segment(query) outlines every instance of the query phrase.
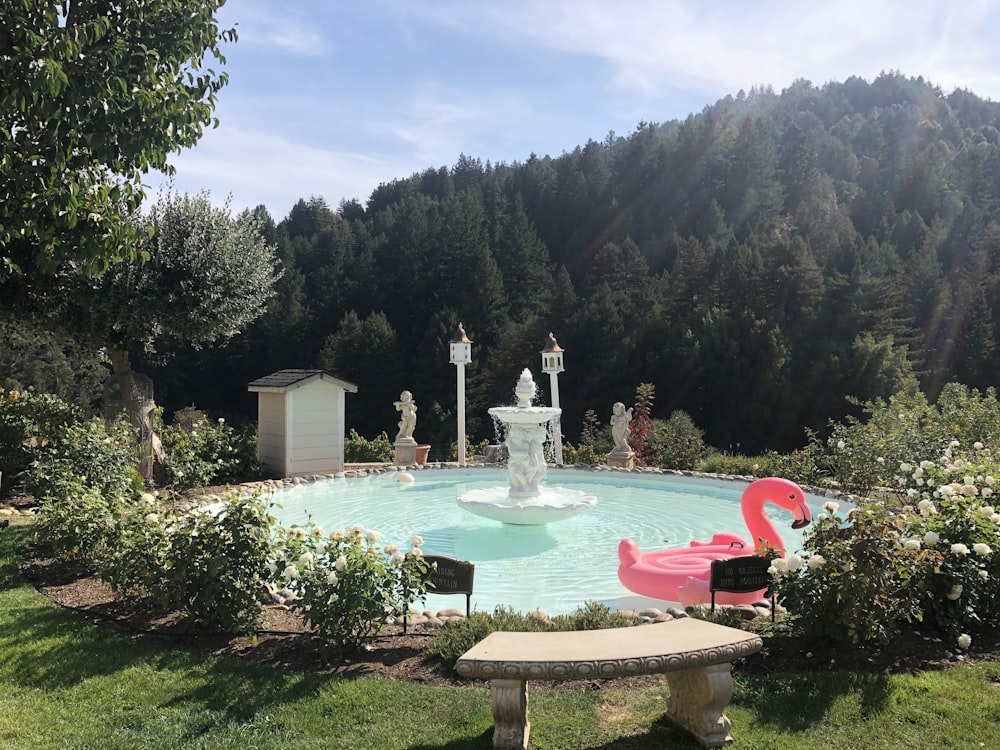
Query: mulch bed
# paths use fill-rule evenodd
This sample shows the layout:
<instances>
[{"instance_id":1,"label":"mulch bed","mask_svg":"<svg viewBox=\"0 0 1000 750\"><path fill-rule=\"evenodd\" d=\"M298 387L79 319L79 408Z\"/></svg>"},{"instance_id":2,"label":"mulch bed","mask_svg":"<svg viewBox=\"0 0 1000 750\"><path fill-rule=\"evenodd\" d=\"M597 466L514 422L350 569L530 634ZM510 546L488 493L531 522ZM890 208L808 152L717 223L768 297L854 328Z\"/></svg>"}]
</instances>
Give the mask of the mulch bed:
<instances>
[{"instance_id":1,"label":"mulch bed","mask_svg":"<svg viewBox=\"0 0 1000 750\"><path fill-rule=\"evenodd\" d=\"M80 576L49 557L28 557L22 562L21 573L53 603L70 609L89 622L114 630L136 641L153 641L201 652L302 671L351 677L364 676L442 686L468 684L444 664L424 652L432 632L412 629L404 634L401 626L389 626L366 649L338 662L328 663L317 640L310 636L299 614L280 606L263 608L264 626L253 636L208 635L188 626L178 614L150 618L116 599L108 587L95 577ZM838 652L787 634L764 635L764 650L735 663L734 673L751 676L844 669L859 672L892 674L1000 659L1000 632L994 628L983 628L973 634L972 650L963 654L954 643L917 629L907 630L886 647L873 654L862 651ZM659 675L609 681L616 687L652 685L661 682ZM552 684L569 688L602 689L604 680Z\"/></svg>"}]
</instances>

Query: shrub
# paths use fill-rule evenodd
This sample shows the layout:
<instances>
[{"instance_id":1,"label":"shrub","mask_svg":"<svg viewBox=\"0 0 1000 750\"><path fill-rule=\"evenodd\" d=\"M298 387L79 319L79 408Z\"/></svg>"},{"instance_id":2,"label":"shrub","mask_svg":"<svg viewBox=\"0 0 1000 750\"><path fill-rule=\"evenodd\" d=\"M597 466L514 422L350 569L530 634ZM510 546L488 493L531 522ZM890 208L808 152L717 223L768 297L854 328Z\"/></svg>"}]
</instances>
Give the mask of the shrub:
<instances>
[{"instance_id":1,"label":"shrub","mask_svg":"<svg viewBox=\"0 0 1000 750\"><path fill-rule=\"evenodd\" d=\"M601 424L594 410L588 409L584 414L580 437L580 447L587 446L593 449L594 454L603 455L611 451L613 447L613 440L610 430L610 426Z\"/></svg>"},{"instance_id":2,"label":"shrub","mask_svg":"<svg viewBox=\"0 0 1000 750\"><path fill-rule=\"evenodd\" d=\"M370 441L359 435L355 429L351 428L344 447L344 460L348 463L391 463L395 457L394 445L383 430L377 437Z\"/></svg>"},{"instance_id":3,"label":"shrub","mask_svg":"<svg viewBox=\"0 0 1000 750\"><path fill-rule=\"evenodd\" d=\"M122 422L117 422L107 431L102 419L96 417L88 420L55 427L44 446L38 449L36 458L24 475L27 487L40 502L58 503L81 487L92 488L109 500L136 495L143 488L143 482L136 469L130 428Z\"/></svg>"},{"instance_id":4,"label":"shrub","mask_svg":"<svg viewBox=\"0 0 1000 750\"><path fill-rule=\"evenodd\" d=\"M186 423L175 418L175 423L163 429L161 437L166 456L165 465L168 480L173 487L178 490L222 484L235 484L260 479L261 469L258 457L257 437L255 428L249 425L239 428L234 428L221 419L214 422L202 418ZM185 410L185 414L199 414L191 410Z\"/></svg>"},{"instance_id":5,"label":"shrub","mask_svg":"<svg viewBox=\"0 0 1000 750\"><path fill-rule=\"evenodd\" d=\"M641 620L635 616L619 611L613 611L605 604L592 601L588 601L569 616L552 618L558 629L577 630L590 630L627 627L638 624ZM565 627L561 626L565 623Z\"/></svg>"},{"instance_id":6,"label":"shrub","mask_svg":"<svg viewBox=\"0 0 1000 750\"><path fill-rule=\"evenodd\" d=\"M817 485L821 483L822 479L817 467L814 455L815 445L811 444L803 448L785 454L769 451L759 457L756 463L758 468L754 472L754 476L780 476L803 485Z\"/></svg>"},{"instance_id":7,"label":"shrub","mask_svg":"<svg viewBox=\"0 0 1000 750\"><path fill-rule=\"evenodd\" d=\"M164 547L150 549L155 558L143 564L153 578L148 585L152 603L163 611L178 611L208 630L216 632L251 632L259 623L261 613L258 596L267 574L267 566L272 554L271 541L274 520L269 514L267 505L260 495L246 496L228 495L210 512L204 510L183 514L175 519L148 519L147 525L166 522ZM143 528L130 524L127 528L135 535L127 544L138 551L139 545L149 538ZM156 531L153 540L164 539ZM157 567L162 556L163 566Z\"/></svg>"},{"instance_id":8,"label":"shrub","mask_svg":"<svg viewBox=\"0 0 1000 750\"><path fill-rule=\"evenodd\" d=\"M603 465L606 461L605 455L597 453L593 446L581 443L579 447L575 447L568 443L564 443L563 448L563 455L564 465L587 465L592 466Z\"/></svg>"},{"instance_id":9,"label":"shrub","mask_svg":"<svg viewBox=\"0 0 1000 750\"><path fill-rule=\"evenodd\" d=\"M883 504L871 503L852 510L845 523L833 514L817 518L804 541L805 559L793 554L785 560L775 559L772 570L778 578L778 592L797 625L807 637L843 645L865 646L888 643L898 632L903 623L919 619L920 611L912 584L919 580L920 559L904 548L905 516L891 512ZM828 503L828 510L835 510L834 504Z\"/></svg>"},{"instance_id":10,"label":"shrub","mask_svg":"<svg viewBox=\"0 0 1000 750\"><path fill-rule=\"evenodd\" d=\"M24 473L39 454L54 438L57 430L75 422L80 418L80 410L50 394L37 394L32 391L5 390L0 387L0 468L3 472L3 487L15 486L24 481Z\"/></svg>"},{"instance_id":11,"label":"shrub","mask_svg":"<svg viewBox=\"0 0 1000 750\"><path fill-rule=\"evenodd\" d=\"M484 439L474 444L466 437L466 458L474 456L485 456L491 443L488 439ZM449 452L449 461L456 461L458 457L458 450L457 441L450 443Z\"/></svg>"},{"instance_id":12,"label":"shrub","mask_svg":"<svg viewBox=\"0 0 1000 750\"><path fill-rule=\"evenodd\" d=\"M714 613L710 607L692 607L689 614L692 618L706 621L738 629L742 627L744 621L741 611L729 606L716 607Z\"/></svg>"},{"instance_id":13,"label":"shrub","mask_svg":"<svg viewBox=\"0 0 1000 750\"><path fill-rule=\"evenodd\" d=\"M874 488L888 485L896 466L916 456L935 455L948 441L940 431L936 410L928 404L925 397L915 389L894 394L887 402L880 400L866 402L861 408L866 418L848 417L844 422L832 424L830 434L825 441L812 437L812 448L819 471L831 478L847 491L864 496L869 494Z\"/></svg>"},{"instance_id":14,"label":"shrub","mask_svg":"<svg viewBox=\"0 0 1000 750\"><path fill-rule=\"evenodd\" d=\"M927 559L920 591L922 596L921 603L926 621L953 635L972 622L991 621L1000 611L1000 559L994 553L1000 546L1000 515L993 506L1000 469L992 451L978 441L964 452L958 442L953 440L936 461L900 464L896 484L901 500L907 503L902 510L911 521L908 542L912 548L919 544Z\"/></svg>"},{"instance_id":15,"label":"shrub","mask_svg":"<svg viewBox=\"0 0 1000 750\"><path fill-rule=\"evenodd\" d=\"M116 508L115 541L94 551L94 567L98 575L118 596L129 600L140 609L161 613L167 611L174 599L164 600L153 596L153 591L161 591L168 569L168 556L170 548L170 536L155 496L144 492L136 503L124 504Z\"/></svg>"},{"instance_id":16,"label":"shrub","mask_svg":"<svg viewBox=\"0 0 1000 750\"><path fill-rule=\"evenodd\" d=\"M758 476L758 472L762 470L761 463L757 457L747 456L740 454L725 453L713 450L701 458L697 465L697 470L708 473L741 476Z\"/></svg>"},{"instance_id":17,"label":"shrub","mask_svg":"<svg viewBox=\"0 0 1000 750\"><path fill-rule=\"evenodd\" d=\"M386 618L402 616L411 603L425 596L427 564L420 553L421 537L413 537L413 549L406 554L391 545L381 546L378 531L364 531L360 526L351 525L343 532L335 531L327 535L319 528L314 526L279 529L270 569L277 582L291 589L302 598L298 603L307 622L335 655L341 656L359 648L374 637L382 628Z\"/></svg>"},{"instance_id":18,"label":"shrub","mask_svg":"<svg viewBox=\"0 0 1000 750\"><path fill-rule=\"evenodd\" d=\"M998 476L997 465L991 451L979 443L960 454L958 441L953 441L936 460L900 463L894 483L902 506L890 507L885 501L860 504L844 520L834 515L836 503L829 503L804 541L805 557L774 562L779 590L796 622L808 635L861 646L888 642L905 623L919 623L955 637L973 623L991 621L1000 611L1000 560L993 552L1000 547L1000 515L991 503Z\"/></svg>"},{"instance_id":19,"label":"shrub","mask_svg":"<svg viewBox=\"0 0 1000 750\"><path fill-rule=\"evenodd\" d=\"M462 620L450 622L436 631L431 641L425 649L426 653L437 658L452 667L462 655L480 641L496 630L490 615L484 612L473 612L470 616Z\"/></svg>"},{"instance_id":20,"label":"shrub","mask_svg":"<svg viewBox=\"0 0 1000 750\"><path fill-rule=\"evenodd\" d=\"M647 450L648 462L661 468L690 470L696 468L699 461L705 452L706 448L703 438L704 433L696 425L687 413L679 410L673 412L668 420L651 420L647 441Z\"/></svg>"},{"instance_id":21,"label":"shrub","mask_svg":"<svg viewBox=\"0 0 1000 750\"><path fill-rule=\"evenodd\" d=\"M652 404L655 399L655 385L647 383L640 383L636 389L635 396L636 400L633 409L633 414L628 431L628 443L634 452L639 465L648 465L650 461L651 448L647 445L650 429Z\"/></svg>"},{"instance_id":22,"label":"shrub","mask_svg":"<svg viewBox=\"0 0 1000 750\"><path fill-rule=\"evenodd\" d=\"M36 543L47 545L58 559L70 562L88 570L93 570L95 561L106 549L113 548L117 543L118 522L122 501L118 496L107 497L96 487L88 486L81 481L65 481L61 486L64 494L58 497L48 496L41 504L34 526Z\"/></svg>"}]
</instances>

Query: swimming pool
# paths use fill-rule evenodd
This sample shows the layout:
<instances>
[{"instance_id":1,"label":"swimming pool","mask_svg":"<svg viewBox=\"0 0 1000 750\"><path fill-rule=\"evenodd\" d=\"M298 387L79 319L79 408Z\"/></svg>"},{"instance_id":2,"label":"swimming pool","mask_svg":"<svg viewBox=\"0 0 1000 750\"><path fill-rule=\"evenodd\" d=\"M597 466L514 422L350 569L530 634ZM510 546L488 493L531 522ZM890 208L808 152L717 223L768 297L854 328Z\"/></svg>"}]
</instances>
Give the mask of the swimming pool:
<instances>
[{"instance_id":1,"label":"swimming pool","mask_svg":"<svg viewBox=\"0 0 1000 750\"><path fill-rule=\"evenodd\" d=\"M499 604L524 612L539 609L551 615L570 613L587 601L597 601L617 610L666 605L629 592L618 580L617 543L628 536L644 551L685 546L693 539L708 539L716 532L725 531L747 536L739 499L748 482L644 473L563 469L550 471L545 484L586 491L598 497L598 505L571 519L538 527L508 526L468 513L456 504L458 495L468 490L507 485L507 472L488 469L428 469L411 472L414 482L401 482L399 473L390 472L359 478L329 480L277 490L274 501L281 506L273 511L282 525L314 523L328 531L355 524L381 532L383 542L409 549L413 534L424 537L424 553L446 555L476 563L472 609L491 612ZM765 507L790 552L801 547L802 531L791 530L792 515L770 505ZM427 599L428 608L464 607L464 597L430 594ZM806 495L815 516L826 498Z\"/></svg>"}]
</instances>

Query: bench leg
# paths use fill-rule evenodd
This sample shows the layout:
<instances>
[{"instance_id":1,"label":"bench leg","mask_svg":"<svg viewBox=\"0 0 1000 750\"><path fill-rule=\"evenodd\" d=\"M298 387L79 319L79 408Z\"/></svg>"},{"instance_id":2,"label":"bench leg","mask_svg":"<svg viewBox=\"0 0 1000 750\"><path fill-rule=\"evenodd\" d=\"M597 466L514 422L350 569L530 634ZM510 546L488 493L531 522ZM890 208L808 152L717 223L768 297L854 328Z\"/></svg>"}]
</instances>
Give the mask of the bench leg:
<instances>
[{"instance_id":1,"label":"bench leg","mask_svg":"<svg viewBox=\"0 0 1000 750\"><path fill-rule=\"evenodd\" d=\"M689 731L706 748L720 747L733 740L728 731L732 725L724 712L732 697L734 687L729 662L705 667L684 669L666 673L670 694L667 700L667 714L673 721Z\"/></svg>"},{"instance_id":2,"label":"bench leg","mask_svg":"<svg viewBox=\"0 0 1000 750\"><path fill-rule=\"evenodd\" d=\"M509 679L495 679L490 681L491 693L491 707L494 721L493 750L527 750L530 725L527 719L528 700L525 680Z\"/></svg>"}]
</instances>

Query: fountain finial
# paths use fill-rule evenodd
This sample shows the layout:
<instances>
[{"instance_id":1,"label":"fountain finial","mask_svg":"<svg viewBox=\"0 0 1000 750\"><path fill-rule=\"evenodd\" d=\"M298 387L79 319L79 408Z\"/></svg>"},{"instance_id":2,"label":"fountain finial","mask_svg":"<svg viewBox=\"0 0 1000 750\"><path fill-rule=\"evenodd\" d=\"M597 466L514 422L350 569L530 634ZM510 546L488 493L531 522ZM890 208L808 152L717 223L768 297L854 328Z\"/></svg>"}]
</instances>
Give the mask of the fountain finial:
<instances>
[{"instance_id":1,"label":"fountain finial","mask_svg":"<svg viewBox=\"0 0 1000 750\"><path fill-rule=\"evenodd\" d=\"M522 408L526 408L530 407L536 391L536 387L530 370L526 367L522 372L515 387L514 392L517 399L517 407Z\"/></svg>"}]
</instances>

